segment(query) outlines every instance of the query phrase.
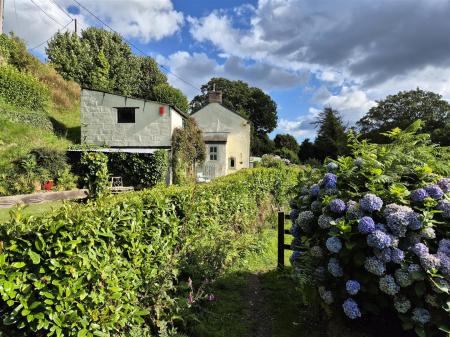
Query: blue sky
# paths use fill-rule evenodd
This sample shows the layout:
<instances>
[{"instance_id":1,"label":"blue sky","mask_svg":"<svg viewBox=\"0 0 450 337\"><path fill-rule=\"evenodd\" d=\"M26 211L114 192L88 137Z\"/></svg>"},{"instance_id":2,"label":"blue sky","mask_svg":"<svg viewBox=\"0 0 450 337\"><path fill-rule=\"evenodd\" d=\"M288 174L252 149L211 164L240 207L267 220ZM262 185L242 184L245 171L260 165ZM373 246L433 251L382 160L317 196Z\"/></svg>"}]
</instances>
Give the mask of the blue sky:
<instances>
[{"instance_id":1,"label":"blue sky","mask_svg":"<svg viewBox=\"0 0 450 337\"><path fill-rule=\"evenodd\" d=\"M175 0L102 0L98 1L78 0L120 33L177 75L199 87L215 76L240 79L267 92L278 104L279 125L274 133L291 133L300 141L307 137L314 138L315 131L311 123L325 105L339 110L347 124L352 125L380 99L390 94L419 87L441 93L446 100L450 97L450 26L447 21L450 14L450 2L446 0L378 0L323 0L314 2L306 0L263 0L255 1L229 0L225 1ZM38 56L45 58L45 40L68 23L68 30L73 29L70 17L77 18L80 29L101 24L71 0L33 0L5 0L5 30L14 32L25 40L27 44L33 51ZM190 98L198 94L198 90L169 75L170 83L179 88Z\"/></svg>"}]
</instances>

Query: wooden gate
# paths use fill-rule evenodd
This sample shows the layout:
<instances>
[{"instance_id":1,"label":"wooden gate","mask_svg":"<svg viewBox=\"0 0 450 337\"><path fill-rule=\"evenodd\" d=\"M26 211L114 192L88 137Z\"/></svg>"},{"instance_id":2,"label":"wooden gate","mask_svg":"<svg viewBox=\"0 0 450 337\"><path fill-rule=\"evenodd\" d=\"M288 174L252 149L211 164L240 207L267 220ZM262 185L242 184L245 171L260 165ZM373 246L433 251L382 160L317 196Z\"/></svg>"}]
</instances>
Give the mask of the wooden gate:
<instances>
[{"instance_id":1,"label":"wooden gate","mask_svg":"<svg viewBox=\"0 0 450 337\"><path fill-rule=\"evenodd\" d=\"M285 222L286 220L291 221L290 216L283 211L279 211L278 214L278 254L277 265L278 269L283 269L285 265L284 260L284 251L287 250L292 250L291 246L287 244L285 244L284 238L285 234L290 235L292 235L289 229L285 229Z\"/></svg>"}]
</instances>

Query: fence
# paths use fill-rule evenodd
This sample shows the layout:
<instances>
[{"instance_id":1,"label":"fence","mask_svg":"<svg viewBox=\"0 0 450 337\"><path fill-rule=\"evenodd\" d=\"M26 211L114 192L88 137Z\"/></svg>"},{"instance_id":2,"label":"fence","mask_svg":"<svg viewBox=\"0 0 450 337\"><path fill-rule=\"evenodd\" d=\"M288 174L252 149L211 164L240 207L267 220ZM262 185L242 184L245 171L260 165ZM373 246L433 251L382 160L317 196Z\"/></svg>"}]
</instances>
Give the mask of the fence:
<instances>
[{"instance_id":1,"label":"fence","mask_svg":"<svg viewBox=\"0 0 450 337\"><path fill-rule=\"evenodd\" d=\"M287 213L286 215L284 211L279 211L278 214L278 258L277 265L278 269L283 269L285 265L284 260L284 251L287 250L292 250L291 246L289 244L285 244L284 238L285 234L292 235L289 229L285 229L285 221L287 220L292 221Z\"/></svg>"}]
</instances>

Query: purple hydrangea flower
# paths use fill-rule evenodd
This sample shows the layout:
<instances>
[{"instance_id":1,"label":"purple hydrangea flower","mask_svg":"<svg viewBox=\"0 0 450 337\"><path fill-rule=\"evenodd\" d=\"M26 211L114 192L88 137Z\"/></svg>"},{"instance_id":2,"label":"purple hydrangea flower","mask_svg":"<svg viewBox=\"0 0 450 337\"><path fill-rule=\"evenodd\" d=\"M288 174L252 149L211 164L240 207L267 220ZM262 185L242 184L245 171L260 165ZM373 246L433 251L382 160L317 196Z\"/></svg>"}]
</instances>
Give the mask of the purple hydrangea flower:
<instances>
[{"instance_id":1,"label":"purple hydrangea flower","mask_svg":"<svg viewBox=\"0 0 450 337\"><path fill-rule=\"evenodd\" d=\"M423 238L428 239L426 240L431 240L436 238L436 234L434 229L431 227L425 227L427 228L423 228L420 232L420 236Z\"/></svg>"},{"instance_id":2,"label":"purple hydrangea flower","mask_svg":"<svg viewBox=\"0 0 450 337\"><path fill-rule=\"evenodd\" d=\"M397 283L400 287L406 287L410 286L413 282L413 278L412 280L410 273L407 270L403 269L397 269L394 274L395 275L395 279Z\"/></svg>"},{"instance_id":3,"label":"purple hydrangea flower","mask_svg":"<svg viewBox=\"0 0 450 337\"><path fill-rule=\"evenodd\" d=\"M400 291L400 287L396 284L394 277L391 275L387 275L379 279L379 287L381 291L387 294L392 296L396 294Z\"/></svg>"},{"instance_id":4,"label":"purple hydrangea flower","mask_svg":"<svg viewBox=\"0 0 450 337\"><path fill-rule=\"evenodd\" d=\"M293 252L290 257L291 264L292 263L293 263L301 256L301 252L299 251L293 251Z\"/></svg>"},{"instance_id":5,"label":"purple hydrangea flower","mask_svg":"<svg viewBox=\"0 0 450 337\"><path fill-rule=\"evenodd\" d=\"M442 189L443 192L448 193L450 192L450 178L443 178L437 182L438 186Z\"/></svg>"},{"instance_id":6,"label":"purple hydrangea flower","mask_svg":"<svg viewBox=\"0 0 450 337\"><path fill-rule=\"evenodd\" d=\"M421 243L416 243L411 249L411 251L419 257L420 257L425 254L427 254L429 253L429 249L428 248L425 244Z\"/></svg>"},{"instance_id":7,"label":"purple hydrangea flower","mask_svg":"<svg viewBox=\"0 0 450 337\"><path fill-rule=\"evenodd\" d=\"M431 316L428 310L423 308L415 308L413 311L413 313L412 320L417 323L421 325L423 325L429 322L431 318Z\"/></svg>"},{"instance_id":8,"label":"purple hydrangea flower","mask_svg":"<svg viewBox=\"0 0 450 337\"><path fill-rule=\"evenodd\" d=\"M314 214L320 214L322 211L322 203L320 201L316 200L311 203L311 207L310 207Z\"/></svg>"},{"instance_id":9,"label":"purple hydrangea flower","mask_svg":"<svg viewBox=\"0 0 450 337\"><path fill-rule=\"evenodd\" d=\"M375 247L374 252L376 257L380 260L386 263L392 262L391 261L392 257L392 252L390 248L386 248L381 250L376 248Z\"/></svg>"},{"instance_id":10,"label":"purple hydrangea flower","mask_svg":"<svg viewBox=\"0 0 450 337\"><path fill-rule=\"evenodd\" d=\"M433 254L424 254L420 256L420 263L424 270L429 271L433 269L438 269L440 266L440 260L438 256Z\"/></svg>"},{"instance_id":11,"label":"purple hydrangea flower","mask_svg":"<svg viewBox=\"0 0 450 337\"><path fill-rule=\"evenodd\" d=\"M383 203L382 199L377 196L373 194L366 194L360 201L360 205L362 210L368 212L372 212L381 210Z\"/></svg>"},{"instance_id":12,"label":"purple hydrangea flower","mask_svg":"<svg viewBox=\"0 0 450 337\"><path fill-rule=\"evenodd\" d=\"M411 307L411 302L404 296L398 296L400 297L396 297L394 301L394 306L397 311L398 312L403 314L407 312Z\"/></svg>"},{"instance_id":13,"label":"purple hydrangea flower","mask_svg":"<svg viewBox=\"0 0 450 337\"><path fill-rule=\"evenodd\" d=\"M449 277L450 275L450 257L449 257L443 253L438 253L437 256L438 257L440 261L440 265L439 268L442 273L446 276Z\"/></svg>"},{"instance_id":14,"label":"purple hydrangea flower","mask_svg":"<svg viewBox=\"0 0 450 337\"><path fill-rule=\"evenodd\" d=\"M333 253L338 253L342 248L342 244L339 238L337 237L331 237L326 240L326 246L329 251Z\"/></svg>"},{"instance_id":15,"label":"purple hydrangea flower","mask_svg":"<svg viewBox=\"0 0 450 337\"><path fill-rule=\"evenodd\" d=\"M344 302L342 306L343 308L343 310L347 317L348 317L351 319L355 319L361 317L361 313L359 309L358 305L351 297Z\"/></svg>"},{"instance_id":16,"label":"purple hydrangea flower","mask_svg":"<svg viewBox=\"0 0 450 337\"><path fill-rule=\"evenodd\" d=\"M366 270L369 272L378 276L381 276L385 273L386 269L385 265L383 261L381 261L375 257L367 257L364 264Z\"/></svg>"},{"instance_id":17,"label":"purple hydrangea flower","mask_svg":"<svg viewBox=\"0 0 450 337\"><path fill-rule=\"evenodd\" d=\"M375 230L375 231L368 235L367 238L367 244L372 247L380 249L383 249L388 247L392 245L392 241L391 237L387 234L379 230Z\"/></svg>"},{"instance_id":18,"label":"purple hydrangea flower","mask_svg":"<svg viewBox=\"0 0 450 337\"><path fill-rule=\"evenodd\" d=\"M337 164L333 162L329 162L327 165L327 170L329 171L333 171L338 169L338 165Z\"/></svg>"},{"instance_id":19,"label":"purple hydrangea flower","mask_svg":"<svg viewBox=\"0 0 450 337\"><path fill-rule=\"evenodd\" d=\"M393 263L399 264L402 262L403 262L405 256L404 251L398 248L391 248L391 259Z\"/></svg>"},{"instance_id":20,"label":"purple hydrangea flower","mask_svg":"<svg viewBox=\"0 0 450 337\"><path fill-rule=\"evenodd\" d=\"M359 292L360 288L361 287L359 282L355 280L348 280L346 283L346 288L347 292L351 295L355 295Z\"/></svg>"},{"instance_id":21,"label":"purple hydrangea flower","mask_svg":"<svg viewBox=\"0 0 450 337\"><path fill-rule=\"evenodd\" d=\"M374 220L370 217L366 216L359 220L358 227L358 231L363 234L369 234L375 231L376 228Z\"/></svg>"},{"instance_id":22,"label":"purple hydrangea flower","mask_svg":"<svg viewBox=\"0 0 450 337\"><path fill-rule=\"evenodd\" d=\"M443 212L440 214L445 218L450 218L450 201L446 200L442 200L438 202L437 209Z\"/></svg>"},{"instance_id":23,"label":"purple hydrangea flower","mask_svg":"<svg viewBox=\"0 0 450 337\"><path fill-rule=\"evenodd\" d=\"M328 265L328 270L331 275L337 278L343 276L343 270L339 263L339 261L335 258L330 258Z\"/></svg>"},{"instance_id":24,"label":"purple hydrangea flower","mask_svg":"<svg viewBox=\"0 0 450 337\"><path fill-rule=\"evenodd\" d=\"M309 211L302 211L304 212L300 212L296 222L299 226L300 228L306 232L307 232L311 231L314 223L314 216L313 212Z\"/></svg>"},{"instance_id":25,"label":"purple hydrangea flower","mask_svg":"<svg viewBox=\"0 0 450 337\"><path fill-rule=\"evenodd\" d=\"M358 219L362 217L363 216L362 212L358 203L352 200L349 200L346 205L347 209L346 213L349 219Z\"/></svg>"},{"instance_id":26,"label":"purple hydrangea flower","mask_svg":"<svg viewBox=\"0 0 450 337\"><path fill-rule=\"evenodd\" d=\"M425 198L429 197L429 196L426 190L421 188L416 190L411 193L411 200L415 201L416 202L422 202Z\"/></svg>"},{"instance_id":27,"label":"purple hydrangea flower","mask_svg":"<svg viewBox=\"0 0 450 337\"><path fill-rule=\"evenodd\" d=\"M320 215L318 218L318 224L320 228L325 229L330 228L331 226L330 222L334 220L332 217L324 215Z\"/></svg>"},{"instance_id":28,"label":"purple hydrangea flower","mask_svg":"<svg viewBox=\"0 0 450 337\"><path fill-rule=\"evenodd\" d=\"M410 208L406 206L402 206L394 204L390 204L386 206L384 213L386 217L387 225L391 232L395 235L399 237L405 237L408 227L416 229L421 229L422 223L417 213L416 213Z\"/></svg>"},{"instance_id":29,"label":"purple hydrangea flower","mask_svg":"<svg viewBox=\"0 0 450 337\"><path fill-rule=\"evenodd\" d=\"M329 209L333 212L339 214L343 213L346 209L346 205L345 202L340 199L335 199L331 201L329 205Z\"/></svg>"},{"instance_id":30,"label":"purple hydrangea flower","mask_svg":"<svg viewBox=\"0 0 450 337\"><path fill-rule=\"evenodd\" d=\"M289 204L290 208L295 209L299 208L298 207L297 202L295 199L291 199L289 202Z\"/></svg>"},{"instance_id":31,"label":"purple hydrangea flower","mask_svg":"<svg viewBox=\"0 0 450 337\"><path fill-rule=\"evenodd\" d=\"M423 227L423 223L422 222L419 214L414 212L410 213L409 213L407 217L408 221L408 227L412 230L417 230Z\"/></svg>"},{"instance_id":32,"label":"purple hydrangea flower","mask_svg":"<svg viewBox=\"0 0 450 337\"><path fill-rule=\"evenodd\" d=\"M440 240L438 248L438 253L442 253L450 257L450 239L443 239L441 240Z\"/></svg>"},{"instance_id":33,"label":"purple hydrangea flower","mask_svg":"<svg viewBox=\"0 0 450 337\"><path fill-rule=\"evenodd\" d=\"M437 184L433 184L426 187L425 188L426 191L430 197L437 200L442 198L444 194L443 190Z\"/></svg>"},{"instance_id":34,"label":"purple hydrangea flower","mask_svg":"<svg viewBox=\"0 0 450 337\"><path fill-rule=\"evenodd\" d=\"M290 233L296 238L300 238L301 234L301 230L298 224L294 223L294 224L290 229Z\"/></svg>"},{"instance_id":35,"label":"purple hydrangea flower","mask_svg":"<svg viewBox=\"0 0 450 337\"><path fill-rule=\"evenodd\" d=\"M320 186L317 184L315 184L311 186L310 191L310 195L313 197L317 197L319 195L320 191Z\"/></svg>"},{"instance_id":36,"label":"purple hydrangea flower","mask_svg":"<svg viewBox=\"0 0 450 337\"><path fill-rule=\"evenodd\" d=\"M319 295L324 302L329 305L333 303L334 299L333 300L333 295L331 291L327 290L326 289L326 288L322 286L318 288Z\"/></svg>"},{"instance_id":37,"label":"purple hydrangea flower","mask_svg":"<svg viewBox=\"0 0 450 337\"><path fill-rule=\"evenodd\" d=\"M326 190L327 189L332 189L332 190L336 189L337 185L337 177L335 174L331 173L326 173L323 179L323 184Z\"/></svg>"},{"instance_id":38,"label":"purple hydrangea flower","mask_svg":"<svg viewBox=\"0 0 450 337\"><path fill-rule=\"evenodd\" d=\"M292 209L289 215L292 222L295 222L296 218L297 219L300 212L298 209Z\"/></svg>"}]
</instances>

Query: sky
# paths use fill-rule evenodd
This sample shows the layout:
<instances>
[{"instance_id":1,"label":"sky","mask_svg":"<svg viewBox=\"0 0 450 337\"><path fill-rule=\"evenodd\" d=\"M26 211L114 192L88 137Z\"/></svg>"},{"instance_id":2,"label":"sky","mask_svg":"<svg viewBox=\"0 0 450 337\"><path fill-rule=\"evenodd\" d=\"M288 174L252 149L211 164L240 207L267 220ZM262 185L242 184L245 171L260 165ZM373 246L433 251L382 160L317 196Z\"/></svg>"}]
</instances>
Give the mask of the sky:
<instances>
[{"instance_id":1,"label":"sky","mask_svg":"<svg viewBox=\"0 0 450 337\"><path fill-rule=\"evenodd\" d=\"M75 0L5 0L5 32L12 32L24 39L31 52L45 60L45 41L59 30L74 30L72 18L76 18L80 29L103 25L75 2L80 3L135 45L192 86L169 73L169 83L185 92L189 99L200 93L198 89L212 77L222 76L231 79L238 79L261 88L274 99L278 107L278 127L270 136L280 133L290 133L300 141L306 138L314 139L316 131L312 123L324 106L331 106L340 112L346 124L353 125L379 100L399 91L419 88L440 93L447 101L450 97L450 0L261 0L257 1L227 0Z\"/></svg>"}]
</instances>

